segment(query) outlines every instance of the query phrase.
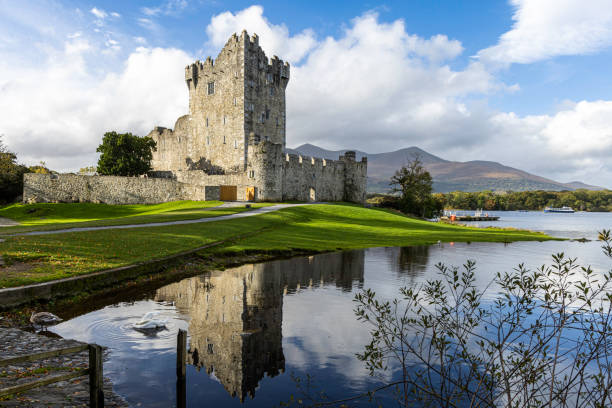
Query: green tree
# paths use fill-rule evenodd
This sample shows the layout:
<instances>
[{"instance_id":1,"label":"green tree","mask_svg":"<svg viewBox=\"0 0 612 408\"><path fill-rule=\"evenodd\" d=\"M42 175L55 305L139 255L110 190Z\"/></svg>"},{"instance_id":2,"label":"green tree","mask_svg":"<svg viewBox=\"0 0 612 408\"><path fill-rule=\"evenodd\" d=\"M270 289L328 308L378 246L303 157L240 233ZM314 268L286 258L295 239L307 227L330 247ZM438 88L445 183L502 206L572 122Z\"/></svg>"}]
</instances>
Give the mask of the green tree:
<instances>
[{"instance_id":1,"label":"green tree","mask_svg":"<svg viewBox=\"0 0 612 408\"><path fill-rule=\"evenodd\" d=\"M6 148L2 141L2 135L0 135L0 202L12 202L23 193L23 175L29 172L28 168L18 163L17 162L17 156Z\"/></svg>"},{"instance_id":2,"label":"green tree","mask_svg":"<svg viewBox=\"0 0 612 408\"><path fill-rule=\"evenodd\" d=\"M97 166L98 173L102 175L129 176L136 176L144 174L151 170L152 151L156 151L156 143L151 137L139 137L130 133L120 134L113 131L105 133L102 143L97 149L97 152L101 153Z\"/></svg>"},{"instance_id":3,"label":"green tree","mask_svg":"<svg viewBox=\"0 0 612 408\"><path fill-rule=\"evenodd\" d=\"M441 209L442 202L432 197L432 189L433 181L431 175L423 166L419 156L417 154L411 162L399 169L391 179L392 192L400 192L400 208L403 212L418 215L424 217L431 217Z\"/></svg>"}]
</instances>

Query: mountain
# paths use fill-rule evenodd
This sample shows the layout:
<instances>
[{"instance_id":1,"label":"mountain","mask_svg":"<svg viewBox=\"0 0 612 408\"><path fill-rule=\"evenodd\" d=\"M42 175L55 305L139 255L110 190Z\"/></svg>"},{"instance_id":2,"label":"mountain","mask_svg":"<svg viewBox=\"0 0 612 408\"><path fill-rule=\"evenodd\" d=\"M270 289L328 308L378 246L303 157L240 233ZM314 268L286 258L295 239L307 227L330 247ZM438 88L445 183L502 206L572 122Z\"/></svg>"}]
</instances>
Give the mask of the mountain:
<instances>
[{"instance_id":1,"label":"mountain","mask_svg":"<svg viewBox=\"0 0 612 408\"><path fill-rule=\"evenodd\" d=\"M357 160L361 160L364 155L368 157L368 192L387 192L389 188L389 180L395 171L418 155L425 167L433 177L435 192L492 190L495 191L508 191L545 190L554 191L584 189L599 190L604 188L586 184L578 181L567 183L563 183L535 175L491 161L475 161L461 162L449 161L431 154L417 147L410 147L387 153L370 154L360 151L356 151ZM327 159L335 160L347 150L330 151L311 144L305 144L293 149L286 149L288 153L300 154L304 156L320 157Z\"/></svg>"}]
</instances>

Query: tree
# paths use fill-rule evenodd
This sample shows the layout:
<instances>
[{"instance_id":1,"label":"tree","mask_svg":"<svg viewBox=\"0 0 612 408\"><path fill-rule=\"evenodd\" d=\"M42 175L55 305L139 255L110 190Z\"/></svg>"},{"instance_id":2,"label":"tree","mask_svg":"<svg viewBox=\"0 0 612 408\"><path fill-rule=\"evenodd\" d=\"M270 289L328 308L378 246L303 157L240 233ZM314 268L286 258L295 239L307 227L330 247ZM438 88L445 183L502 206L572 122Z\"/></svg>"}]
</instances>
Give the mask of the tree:
<instances>
[{"instance_id":1,"label":"tree","mask_svg":"<svg viewBox=\"0 0 612 408\"><path fill-rule=\"evenodd\" d=\"M17 156L6 148L2 141L2 135L0 135L0 202L11 202L23 193L23 175L29 172L28 168L22 165L17 163Z\"/></svg>"},{"instance_id":2,"label":"tree","mask_svg":"<svg viewBox=\"0 0 612 408\"><path fill-rule=\"evenodd\" d=\"M130 133L120 134L113 131L105 133L102 143L97 149L97 152L101 153L98 163L97 168L98 173L102 175L129 176L136 176L144 174L151 170L152 151L156 151L156 143L151 137L139 137Z\"/></svg>"},{"instance_id":3,"label":"tree","mask_svg":"<svg viewBox=\"0 0 612 408\"><path fill-rule=\"evenodd\" d=\"M392 192L400 192L400 206L402 211L424 217L431 217L442 208L441 202L432 197L433 183L431 175L423 166L419 156L417 154L413 160L395 172L391 180Z\"/></svg>"}]
</instances>

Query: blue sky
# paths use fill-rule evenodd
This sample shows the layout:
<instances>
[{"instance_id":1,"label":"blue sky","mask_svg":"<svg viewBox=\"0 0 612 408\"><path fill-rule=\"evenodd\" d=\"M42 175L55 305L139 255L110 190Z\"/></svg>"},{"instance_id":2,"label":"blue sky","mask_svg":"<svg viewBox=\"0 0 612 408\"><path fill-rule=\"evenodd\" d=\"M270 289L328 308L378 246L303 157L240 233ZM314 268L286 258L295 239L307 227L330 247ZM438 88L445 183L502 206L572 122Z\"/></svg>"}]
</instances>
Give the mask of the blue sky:
<instances>
[{"instance_id":1,"label":"blue sky","mask_svg":"<svg viewBox=\"0 0 612 408\"><path fill-rule=\"evenodd\" d=\"M0 0L0 131L6 144L26 162L46 161L51 167L63 170L77 169L96 162L95 148L104 132L110 129L145 134L156 124L172 128L177 117L187 113L187 94L181 67L195 59L217 54L230 34L245 29L259 34L261 44L269 56L276 54L292 64L292 78L287 91L287 144L291 147L308 142L328 148L355 148L375 153L416 145L436 155L453 160L493 160L561 181L579 180L612 188L612 87L608 72L612 62L612 8L609 0L411 1L356 1L262 2L185 0L109 1Z\"/></svg>"}]
</instances>

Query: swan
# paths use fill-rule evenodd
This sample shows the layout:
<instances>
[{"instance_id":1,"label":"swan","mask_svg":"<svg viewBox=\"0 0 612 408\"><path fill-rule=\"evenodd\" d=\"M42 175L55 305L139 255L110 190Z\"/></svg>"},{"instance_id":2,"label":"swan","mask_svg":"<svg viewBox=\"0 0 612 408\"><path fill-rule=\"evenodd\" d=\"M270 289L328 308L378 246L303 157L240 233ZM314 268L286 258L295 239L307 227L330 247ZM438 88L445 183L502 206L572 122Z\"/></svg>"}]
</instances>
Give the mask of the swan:
<instances>
[{"instance_id":1,"label":"swan","mask_svg":"<svg viewBox=\"0 0 612 408\"><path fill-rule=\"evenodd\" d=\"M64 320L51 313L47 312L42 312L34 313L34 311L31 315L30 320L31 323L36 326L40 326L44 328L48 326L54 325Z\"/></svg>"},{"instance_id":2,"label":"swan","mask_svg":"<svg viewBox=\"0 0 612 408\"><path fill-rule=\"evenodd\" d=\"M168 321L164 319L157 319L156 317L160 312L147 312L141 319L141 320L133 324L134 329L160 329L165 328Z\"/></svg>"}]
</instances>

